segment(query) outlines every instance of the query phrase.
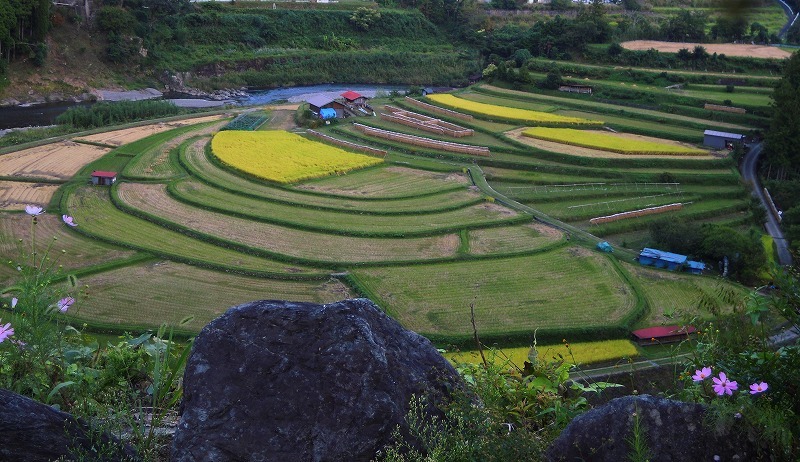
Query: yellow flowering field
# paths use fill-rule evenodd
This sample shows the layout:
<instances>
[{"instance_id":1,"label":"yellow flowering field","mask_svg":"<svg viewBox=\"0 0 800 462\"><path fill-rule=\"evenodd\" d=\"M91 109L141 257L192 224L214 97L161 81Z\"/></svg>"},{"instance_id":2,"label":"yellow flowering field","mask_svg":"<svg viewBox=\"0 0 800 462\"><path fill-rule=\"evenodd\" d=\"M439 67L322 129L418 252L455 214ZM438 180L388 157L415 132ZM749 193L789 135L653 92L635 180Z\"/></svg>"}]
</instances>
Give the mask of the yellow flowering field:
<instances>
[{"instance_id":1,"label":"yellow flowering field","mask_svg":"<svg viewBox=\"0 0 800 462\"><path fill-rule=\"evenodd\" d=\"M283 131L223 131L216 134L212 141L212 152L221 162L243 172L272 181L283 183L290 183L349 171L381 163L383 160L375 157L353 153L325 144L309 140L298 135Z\"/></svg>"},{"instance_id":2,"label":"yellow flowering field","mask_svg":"<svg viewBox=\"0 0 800 462\"><path fill-rule=\"evenodd\" d=\"M708 151L680 145L655 142L628 138L598 131L588 130L580 130L564 128L553 128L535 127L524 130L522 134L529 137L571 145L608 151L622 154L641 155L708 155Z\"/></svg>"},{"instance_id":3,"label":"yellow flowering field","mask_svg":"<svg viewBox=\"0 0 800 462\"><path fill-rule=\"evenodd\" d=\"M433 94L427 96L430 100L453 109L460 109L468 112L492 116L534 124L551 125L581 125L598 126L603 124L603 121L592 120L574 117L563 116L549 113L501 106L477 102L468 100L449 94Z\"/></svg>"},{"instance_id":4,"label":"yellow flowering field","mask_svg":"<svg viewBox=\"0 0 800 462\"><path fill-rule=\"evenodd\" d=\"M636 357L639 353L631 341L627 340L606 340L608 341L585 342L570 344L544 345L537 346L539 358L544 361L550 361L559 354L563 356L565 361L580 364L587 364L618 359ZM521 369L525 366L523 362L528 361L529 347L518 347L516 348L503 348L496 350L484 350L484 355L495 364L509 361ZM452 362L471 363L481 362L480 353L476 351L445 352L444 357Z\"/></svg>"}]
</instances>

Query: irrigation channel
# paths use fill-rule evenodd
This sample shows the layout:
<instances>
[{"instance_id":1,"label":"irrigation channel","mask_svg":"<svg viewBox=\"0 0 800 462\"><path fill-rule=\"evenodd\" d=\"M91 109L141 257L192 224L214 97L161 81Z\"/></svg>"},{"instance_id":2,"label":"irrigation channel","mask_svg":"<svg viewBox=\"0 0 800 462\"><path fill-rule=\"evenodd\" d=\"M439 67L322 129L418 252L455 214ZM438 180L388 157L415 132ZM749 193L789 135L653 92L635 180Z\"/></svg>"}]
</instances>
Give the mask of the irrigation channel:
<instances>
[{"instance_id":1,"label":"irrigation channel","mask_svg":"<svg viewBox=\"0 0 800 462\"><path fill-rule=\"evenodd\" d=\"M408 87L395 85L347 84L323 84L319 85L290 87L248 91L245 97L230 100L231 105L240 106L246 106L263 105L286 101L291 102L302 102L311 95L322 94L337 98L342 92L349 90L355 91L367 97L374 97L381 94L388 94L394 91L401 93L407 91ZM90 102L61 102L7 107L0 107L0 130L36 126L48 126L54 124L56 117L72 107L85 107L94 104ZM157 99L176 100L186 97L182 95L170 95Z\"/></svg>"}]
</instances>

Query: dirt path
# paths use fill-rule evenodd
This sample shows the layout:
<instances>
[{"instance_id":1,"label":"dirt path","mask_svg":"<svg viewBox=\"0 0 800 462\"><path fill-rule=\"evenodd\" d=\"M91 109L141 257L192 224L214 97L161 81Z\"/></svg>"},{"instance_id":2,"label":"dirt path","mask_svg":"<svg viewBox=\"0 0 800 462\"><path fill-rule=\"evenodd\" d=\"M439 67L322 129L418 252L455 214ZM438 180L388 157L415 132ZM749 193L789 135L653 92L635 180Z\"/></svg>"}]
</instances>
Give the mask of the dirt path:
<instances>
[{"instance_id":1,"label":"dirt path","mask_svg":"<svg viewBox=\"0 0 800 462\"><path fill-rule=\"evenodd\" d=\"M631 50L647 50L653 48L661 52L677 53L681 49L687 49L691 51L697 46L703 46L709 54L717 53L732 56L759 58L772 58L777 59L788 58L792 53L775 47L762 45L736 44L710 44L637 40L620 43L622 47Z\"/></svg>"}]
</instances>

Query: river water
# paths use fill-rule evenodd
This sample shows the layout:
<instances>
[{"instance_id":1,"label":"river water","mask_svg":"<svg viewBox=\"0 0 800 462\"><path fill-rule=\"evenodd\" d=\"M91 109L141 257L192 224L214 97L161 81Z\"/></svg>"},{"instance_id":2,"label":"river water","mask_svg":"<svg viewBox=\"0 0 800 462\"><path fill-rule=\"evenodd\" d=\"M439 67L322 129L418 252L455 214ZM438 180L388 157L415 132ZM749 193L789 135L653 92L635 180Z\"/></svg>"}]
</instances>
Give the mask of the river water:
<instances>
[{"instance_id":1,"label":"river water","mask_svg":"<svg viewBox=\"0 0 800 462\"><path fill-rule=\"evenodd\" d=\"M253 90L248 92L248 96L236 100L235 104L243 106L262 105L285 101L292 102L300 102L312 95L322 93L334 97L347 90L353 90L365 96L386 95L393 91L403 92L407 90L408 86L355 84L323 84L310 86L290 87L262 90ZM89 106L93 103L62 102L27 106L29 107L0 107L0 130L12 128L35 126L45 126L54 124L55 118L69 108L79 106Z\"/></svg>"}]
</instances>

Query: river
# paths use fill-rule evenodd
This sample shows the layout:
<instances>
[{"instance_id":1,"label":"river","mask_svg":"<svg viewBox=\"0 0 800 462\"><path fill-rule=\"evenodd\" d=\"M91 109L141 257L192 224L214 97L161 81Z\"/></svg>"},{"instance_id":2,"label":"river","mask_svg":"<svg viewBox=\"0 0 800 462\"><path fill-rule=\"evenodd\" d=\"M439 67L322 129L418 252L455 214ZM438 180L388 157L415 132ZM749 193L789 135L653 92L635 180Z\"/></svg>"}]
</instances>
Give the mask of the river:
<instances>
[{"instance_id":1,"label":"river","mask_svg":"<svg viewBox=\"0 0 800 462\"><path fill-rule=\"evenodd\" d=\"M262 105L285 101L292 102L301 102L310 95L323 93L334 97L347 90L352 90L360 93L368 97L373 97L377 94L387 94L392 91L404 92L409 87L396 85L342 84L321 84L321 85L290 87L249 91L246 97L235 100L234 104L242 106ZM56 117L72 107L81 106L89 106L93 103L62 102L27 106L5 107L0 107L0 130L12 128L53 125Z\"/></svg>"}]
</instances>

